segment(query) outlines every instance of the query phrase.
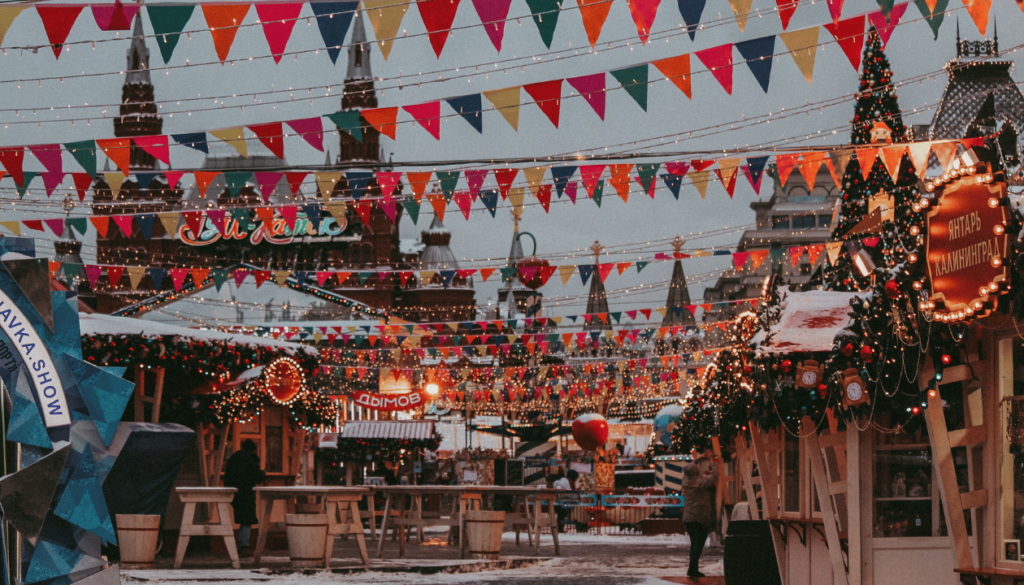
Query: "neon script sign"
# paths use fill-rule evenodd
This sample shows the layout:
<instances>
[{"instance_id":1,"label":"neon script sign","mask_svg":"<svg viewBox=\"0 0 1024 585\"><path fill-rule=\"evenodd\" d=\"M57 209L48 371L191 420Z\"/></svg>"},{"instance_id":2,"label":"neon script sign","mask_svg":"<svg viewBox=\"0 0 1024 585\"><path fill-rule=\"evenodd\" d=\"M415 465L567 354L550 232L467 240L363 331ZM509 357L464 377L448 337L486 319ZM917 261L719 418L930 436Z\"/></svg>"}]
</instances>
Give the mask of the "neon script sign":
<instances>
[{"instance_id":1,"label":"neon script sign","mask_svg":"<svg viewBox=\"0 0 1024 585\"><path fill-rule=\"evenodd\" d=\"M276 214L271 220L242 223L228 216L225 220L223 234L216 226L210 218L206 217L197 237L186 223L178 229L178 239L189 246L207 246L222 240L229 241L233 240L240 241L248 239L252 245L258 245L264 242L276 245L285 245L295 243L311 243L352 242L361 240L361 235L349 229L347 219L342 218L340 223L333 217L323 217L317 226L302 212L298 212L293 230L283 217Z\"/></svg>"}]
</instances>

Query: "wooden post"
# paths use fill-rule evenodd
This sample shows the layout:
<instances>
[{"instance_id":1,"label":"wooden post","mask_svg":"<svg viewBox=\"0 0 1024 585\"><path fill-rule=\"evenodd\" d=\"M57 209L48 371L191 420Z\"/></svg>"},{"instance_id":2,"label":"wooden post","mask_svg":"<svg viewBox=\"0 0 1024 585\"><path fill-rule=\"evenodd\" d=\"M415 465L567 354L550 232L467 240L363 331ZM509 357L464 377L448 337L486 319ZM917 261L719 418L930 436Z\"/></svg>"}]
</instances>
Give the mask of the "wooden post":
<instances>
[{"instance_id":1,"label":"wooden post","mask_svg":"<svg viewBox=\"0 0 1024 585\"><path fill-rule=\"evenodd\" d=\"M135 422L146 422L145 405L151 405L150 423L159 423L165 372L164 368L157 368L153 370L155 377L154 386L152 395L147 394L147 369L140 365L135 368L135 388L133 400Z\"/></svg>"},{"instance_id":2,"label":"wooden post","mask_svg":"<svg viewBox=\"0 0 1024 585\"><path fill-rule=\"evenodd\" d=\"M753 452L758 464L759 475L761 482L764 511L763 519L771 520L779 518L779 487L777 469L779 462L779 440L760 431L755 422L751 421L749 425L752 440ZM788 581L788 559L786 546L780 535L773 528L771 532L779 570L781 582L785 585Z\"/></svg>"},{"instance_id":3,"label":"wooden post","mask_svg":"<svg viewBox=\"0 0 1024 585\"><path fill-rule=\"evenodd\" d=\"M810 417L806 416L802 420L801 431L806 434L805 440L809 451L810 458L811 474L822 510L823 524L828 549L833 571L833 582L839 585L849 584L847 570L844 559L838 531L839 514L832 496L834 491L830 488L831 482L825 471L816 426Z\"/></svg>"}]
</instances>

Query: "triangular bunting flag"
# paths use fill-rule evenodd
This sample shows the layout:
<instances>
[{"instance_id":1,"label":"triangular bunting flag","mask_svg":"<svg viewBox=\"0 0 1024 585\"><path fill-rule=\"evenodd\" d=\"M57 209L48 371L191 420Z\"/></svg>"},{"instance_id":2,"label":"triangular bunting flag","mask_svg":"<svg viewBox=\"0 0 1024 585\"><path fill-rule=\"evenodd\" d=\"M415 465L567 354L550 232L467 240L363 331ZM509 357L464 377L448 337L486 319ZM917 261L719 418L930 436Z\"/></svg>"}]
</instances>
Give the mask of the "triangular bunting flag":
<instances>
[{"instance_id":1,"label":"triangular bunting flag","mask_svg":"<svg viewBox=\"0 0 1024 585\"><path fill-rule=\"evenodd\" d=\"M732 64L732 44L727 44L695 52L697 56L721 85L727 94L731 95L733 85Z\"/></svg>"},{"instance_id":2,"label":"triangular bunting flag","mask_svg":"<svg viewBox=\"0 0 1024 585\"><path fill-rule=\"evenodd\" d=\"M217 55L222 64L226 61L238 29L248 12L250 4L201 4L203 14L211 33Z\"/></svg>"}]
</instances>

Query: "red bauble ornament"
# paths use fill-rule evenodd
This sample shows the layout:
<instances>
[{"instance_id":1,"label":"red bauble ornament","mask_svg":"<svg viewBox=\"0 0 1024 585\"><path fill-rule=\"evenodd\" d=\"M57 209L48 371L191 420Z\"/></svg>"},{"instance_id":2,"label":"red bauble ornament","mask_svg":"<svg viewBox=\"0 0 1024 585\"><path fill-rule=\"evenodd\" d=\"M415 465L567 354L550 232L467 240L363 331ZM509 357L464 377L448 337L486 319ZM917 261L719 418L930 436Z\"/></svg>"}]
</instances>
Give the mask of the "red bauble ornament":
<instances>
[{"instance_id":1,"label":"red bauble ornament","mask_svg":"<svg viewBox=\"0 0 1024 585\"><path fill-rule=\"evenodd\" d=\"M841 350L842 354L846 357L851 357L854 353L855 349L852 343L847 343Z\"/></svg>"},{"instance_id":2,"label":"red bauble ornament","mask_svg":"<svg viewBox=\"0 0 1024 585\"><path fill-rule=\"evenodd\" d=\"M947 354L942 354L941 359L942 364L947 365L951 363L952 359L951 355Z\"/></svg>"},{"instance_id":3,"label":"red bauble ornament","mask_svg":"<svg viewBox=\"0 0 1024 585\"><path fill-rule=\"evenodd\" d=\"M866 345L861 348L860 352L860 356L862 360L866 363L872 363L874 359L874 353L873 349L869 346Z\"/></svg>"},{"instance_id":4,"label":"red bauble ornament","mask_svg":"<svg viewBox=\"0 0 1024 585\"><path fill-rule=\"evenodd\" d=\"M891 281L886 282L884 289L886 296L891 299L895 299L900 298L901 294L898 283L894 280L889 280Z\"/></svg>"},{"instance_id":5,"label":"red bauble ornament","mask_svg":"<svg viewBox=\"0 0 1024 585\"><path fill-rule=\"evenodd\" d=\"M605 418L598 414L585 414L574 420L571 427L573 437L576 442L583 450L594 451L600 448L607 442L609 431L609 427Z\"/></svg>"},{"instance_id":6,"label":"red bauble ornament","mask_svg":"<svg viewBox=\"0 0 1024 585\"><path fill-rule=\"evenodd\" d=\"M792 361L787 359L787 360L782 360L781 365L783 372L788 373L792 370Z\"/></svg>"},{"instance_id":7,"label":"red bauble ornament","mask_svg":"<svg viewBox=\"0 0 1024 585\"><path fill-rule=\"evenodd\" d=\"M541 273L541 269L550 265L548 261L532 256L516 262L516 268L537 268L532 277L528 280L524 279L521 272L518 273L517 278L522 285L532 290L536 290L542 286L544 282Z\"/></svg>"}]
</instances>

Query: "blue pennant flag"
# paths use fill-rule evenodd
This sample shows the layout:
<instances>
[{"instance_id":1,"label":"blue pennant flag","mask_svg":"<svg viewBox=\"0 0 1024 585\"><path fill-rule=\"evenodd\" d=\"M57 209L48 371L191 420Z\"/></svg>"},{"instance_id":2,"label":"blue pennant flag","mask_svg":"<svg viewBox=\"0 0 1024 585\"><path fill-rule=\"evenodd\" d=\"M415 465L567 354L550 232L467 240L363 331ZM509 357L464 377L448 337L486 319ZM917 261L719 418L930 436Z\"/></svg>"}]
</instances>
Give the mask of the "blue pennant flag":
<instances>
[{"instance_id":1,"label":"blue pennant flag","mask_svg":"<svg viewBox=\"0 0 1024 585\"><path fill-rule=\"evenodd\" d=\"M454 98L446 99L446 102L474 128L482 135L482 120L481 113L482 107L481 94L477 93Z\"/></svg>"},{"instance_id":2,"label":"blue pennant flag","mask_svg":"<svg viewBox=\"0 0 1024 585\"><path fill-rule=\"evenodd\" d=\"M764 170L769 157L767 156L762 156L758 157L752 157L747 159L748 178L757 191Z\"/></svg>"},{"instance_id":3,"label":"blue pennant flag","mask_svg":"<svg viewBox=\"0 0 1024 585\"><path fill-rule=\"evenodd\" d=\"M691 41L694 40L695 33L699 26L701 17L706 4L706 0L678 0L678 5L679 11L686 25L686 30L690 37Z\"/></svg>"},{"instance_id":4,"label":"blue pennant flag","mask_svg":"<svg viewBox=\"0 0 1024 585\"><path fill-rule=\"evenodd\" d=\"M369 181L373 176L373 172L353 171L346 173L346 177L349 188L353 198L358 201L363 195Z\"/></svg>"},{"instance_id":5,"label":"blue pennant flag","mask_svg":"<svg viewBox=\"0 0 1024 585\"><path fill-rule=\"evenodd\" d=\"M595 270L596 266L594 265L580 265L577 269L580 275L583 285L586 285L589 279L593 274Z\"/></svg>"},{"instance_id":6,"label":"blue pennant flag","mask_svg":"<svg viewBox=\"0 0 1024 585\"><path fill-rule=\"evenodd\" d=\"M316 16L318 28L333 64L335 64L343 46L345 37L352 21L353 15L358 6L358 2L310 2L309 5Z\"/></svg>"},{"instance_id":7,"label":"blue pennant flag","mask_svg":"<svg viewBox=\"0 0 1024 585\"><path fill-rule=\"evenodd\" d=\"M496 210L499 193L497 189L491 189L487 190L481 190L479 196L480 199L492 216L492 219L496 214Z\"/></svg>"},{"instance_id":8,"label":"blue pennant flag","mask_svg":"<svg viewBox=\"0 0 1024 585\"><path fill-rule=\"evenodd\" d=\"M153 281L155 290L160 291L162 288L162 283L166 274L166 270L161 268L149 268L150 275Z\"/></svg>"},{"instance_id":9,"label":"blue pennant flag","mask_svg":"<svg viewBox=\"0 0 1024 585\"><path fill-rule=\"evenodd\" d=\"M199 132L195 133L173 134L172 137L178 143L202 152L208 154L209 150L205 132Z\"/></svg>"},{"instance_id":10,"label":"blue pennant flag","mask_svg":"<svg viewBox=\"0 0 1024 585\"><path fill-rule=\"evenodd\" d=\"M774 53L775 36L770 34L769 36L736 43L734 46L746 61L749 68L766 94L768 90Z\"/></svg>"},{"instance_id":11,"label":"blue pennant flag","mask_svg":"<svg viewBox=\"0 0 1024 585\"><path fill-rule=\"evenodd\" d=\"M678 200L682 183L683 176L669 174L662 174L661 177L667 187L673 195L676 200Z\"/></svg>"},{"instance_id":12,"label":"blue pennant flag","mask_svg":"<svg viewBox=\"0 0 1024 585\"><path fill-rule=\"evenodd\" d=\"M313 227L315 231L319 231L319 227L321 222L321 209L318 204L304 205L303 210L310 223Z\"/></svg>"},{"instance_id":13,"label":"blue pennant flag","mask_svg":"<svg viewBox=\"0 0 1024 585\"><path fill-rule=\"evenodd\" d=\"M155 215L151 214L145 214L136 216L136 220L140 228L140 229L146 240L151 240L152 236L153 227L155 219Z\"/></svg>"},{"instance_id":14,"label":"blue pennant flag","mask_svg":"<svg viewBox=\"0 0 1024 585\"><path fill-rule=\"evenodd\" d=\"M456 274L456 270L442 270L438 272L442 278L444 288L448 288Z\"/></svg>"},{"instance_id":15,"label":"blue pennant flag","mask_svg":"<svg viewBox=\"0 0 1024 585\"><path fill-rule=\"evenodd\" d=\"M578 167L574 166L566 166L562 167L552 167L551 172L558 198L562 197L565 189L571 177L575 174Z\"/></svg>"},{"instance_id":16,"label":"blue pennant flag","mask_svg":"<svg viewBox=\"0 0 1024 585\"><path fill-rule=\"evenodd\" d=\"M141 190L148 190L152 181L158 176L162 176L163 172L134 172L138 185Z\"/></svg>"}]
</instances>

